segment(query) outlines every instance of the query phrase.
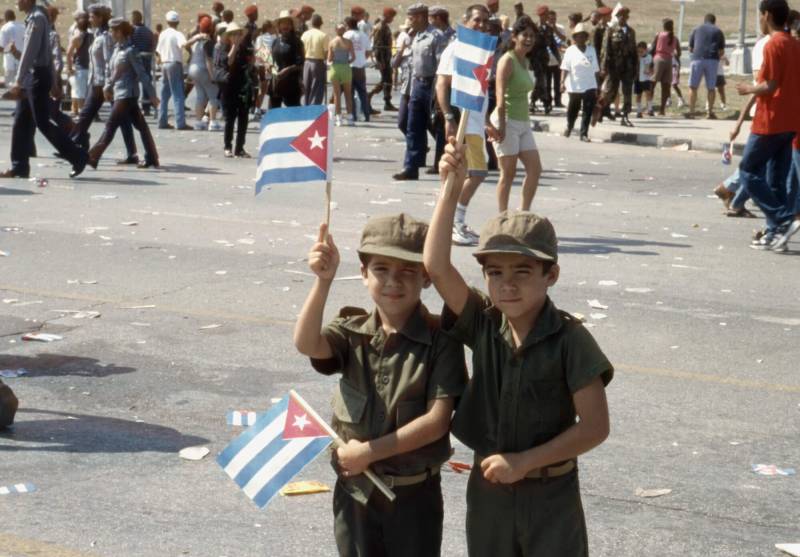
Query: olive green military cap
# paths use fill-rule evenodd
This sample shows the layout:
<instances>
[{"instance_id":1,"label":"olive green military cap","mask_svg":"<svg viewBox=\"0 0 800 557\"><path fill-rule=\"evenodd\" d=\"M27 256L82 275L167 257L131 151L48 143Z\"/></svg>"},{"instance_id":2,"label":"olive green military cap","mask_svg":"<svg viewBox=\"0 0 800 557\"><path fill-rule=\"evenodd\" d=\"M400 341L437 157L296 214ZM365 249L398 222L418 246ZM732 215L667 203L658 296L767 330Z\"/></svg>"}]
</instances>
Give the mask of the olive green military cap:
<instances>
[{"instance_id":1,"label":"olive green military cap","mask_svg":"<svg viewBox=\"0 0 800 557\"><path fill-rule=\"evenodd\" d=\"M478 249L473 254L480 262L485 255L500 253L513 253L525 255L539 260L557 262L557 237L553 226L547 218L525 211L504 211L487 222L482 229Z\"/></svg>"},{"instance_id":2,"label":"olive green military cap","mask_svg":"<svg viewBox=\"0 0 800 557\"><path fill-rule=\"evenodd\" d=\"M369 220L363 229L360 246L357 252L361 255L381 255L421 264L423 260L423 250L425 239L428 229L428 225L404 213L397 215L375 217Z\"/></svg>"}]
</instances>

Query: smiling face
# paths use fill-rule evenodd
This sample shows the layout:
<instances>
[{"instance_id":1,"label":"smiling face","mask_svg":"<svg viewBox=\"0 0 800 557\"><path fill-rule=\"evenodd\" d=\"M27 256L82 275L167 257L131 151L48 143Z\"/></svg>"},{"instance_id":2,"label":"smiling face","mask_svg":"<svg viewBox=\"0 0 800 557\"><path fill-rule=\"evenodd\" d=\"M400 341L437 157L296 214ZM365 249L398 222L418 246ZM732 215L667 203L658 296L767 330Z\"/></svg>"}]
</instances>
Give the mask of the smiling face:
<instances>
[{"instance_id":1,"label":"smiling face","mask_svg":"<svg viewBox=\"0 0 800 557\"><path fill-rule=\"evenodd\" d=\"M520 49L523 54L527 54L533 48L535 31L532 27L526 27L525 29L513 36L515 47L515 49Z\"/></svg>"},{"instance_id":2,"label":"smiling face","mask_svg":"<svg viewBox=\"0 0 800 557\"><path fill-rule=\"evenodd\" d=\"M362 264L361 269L364 284L367 288L372 299L384 315L391 317L408 317L419 302L422 289L430 286L430 281L421 263L414 263L390 257L379 255L368 255L367 265Z\"/></svg>"},{"instance_id":3,"label":"smiling face","mask_svg":"<svg viewBox=\"0 0 800 557\"><path fill-rule=\"evenodd\" d=\"M521 254L503 253L487 255L483 261L483 270L490 299L495 306L512 322L528 318L535 319L546 299L548 288L557 282L559 274L558 264L553 264L548 271L544 272L543 262Z\"/></svg>"}]
</instances>

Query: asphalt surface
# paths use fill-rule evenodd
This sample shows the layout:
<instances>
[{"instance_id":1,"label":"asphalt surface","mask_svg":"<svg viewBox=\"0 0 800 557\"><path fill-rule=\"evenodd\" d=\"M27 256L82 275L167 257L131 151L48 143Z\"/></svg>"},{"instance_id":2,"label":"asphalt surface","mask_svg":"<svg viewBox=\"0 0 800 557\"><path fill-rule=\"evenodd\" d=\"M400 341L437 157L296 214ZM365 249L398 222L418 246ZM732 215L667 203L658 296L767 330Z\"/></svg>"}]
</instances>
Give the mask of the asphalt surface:
<instances>
[{"instance_id":1,"label":"asphalt surface","mask_svg":"<svg viewBox=\"0 0 800 557\"><path fill-rule=\"evenodd\" d=\"M312 281L304 259L325 210L323 185L274 187L253 197L255 161L223 159L221 133L155 131L163 170L143 171L113 165L123 146L117 138L99 169L74 180L40 135L33 171L48 184L25 180L0 182L0 309L0 369L26 368L28 375L6 380L22 403L13 431L0 434L0 485L33 482L36 493L0 496L0 556L335 556L330 494L277 499L259 511L216 464L214 458L241 430L224 422L229 409L262 410L293 387L327 417L334 379L316 375L290 342L293 323ZM800 243L785 255L750 250L748 237L760 221L725 218L710 191L727 173L717 155L568 140L553 134L537 134L545 171L533 209L552 218L560 238L562 275L551 295L560 308L581 313L617 370L608 390L613 432L605 444L580 459L582 490L593 556L759 556L776 554L775 543L800 542L798 476L762 477L750 470L755 463L800 468L798 359ZM400 169L404 144L390 119L381 115L373 124L336 129L332 229L343 259L325 318L333 316L341 305L368 305L355 251L362 226L369 216L404 211L424 219L430 216L439 184L431 177L408 183L392 183L390 175ZM465 556L464 522L466 475L444 472L446 508L443 556ZM476 228L495 212L494 173L474 198L467 220ZM480 286L483 277L468 248L456 248L453 257L469 282ZM10 103L0 103L0 158L6 168L10 137ZM333 485L334 474L322 456L298 476ZM212 453L199 463L179 459L179 449L207 445ZM27 331L59 334L63 340L47 344L20 340ZM636 496L636 488L673 490L657 499ZM437 312L441 302L431 288L423 300ZM470 462L468 450L457 444L455 459ZM250 152L257 152L255 123L247 140ZM99 311L94 319L56 310ZM587 302L595 298L609 309L592 309Z\"/></svg>"}]
</instances>

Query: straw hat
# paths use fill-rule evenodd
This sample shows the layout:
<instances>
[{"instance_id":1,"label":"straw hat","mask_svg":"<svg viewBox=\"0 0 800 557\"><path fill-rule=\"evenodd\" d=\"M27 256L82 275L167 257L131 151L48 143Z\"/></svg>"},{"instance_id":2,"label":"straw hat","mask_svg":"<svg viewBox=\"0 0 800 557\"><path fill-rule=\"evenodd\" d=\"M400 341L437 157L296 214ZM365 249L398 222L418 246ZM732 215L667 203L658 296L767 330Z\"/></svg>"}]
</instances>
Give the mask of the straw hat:
<instances>
[{"instance_id":1,"label":"straw hat","mask_svg":"<svg viewBox=\"0 0 800 557\"><path fill-rule=\"evenodd\" d=\"M587 35L587 36L590 34L589 29L585 24L581 22L576 25L573 29L571 33L573 37L578 34L583 33Z\"/></svg>"},{"instance_id":2,"label":"straw hat","mask_svg":"<svg viewBox=\"0 0 800 557\"><path fill-rule=\"evenodd\" d=\"M236 33L244 32L244 29L234 22L230 22L224 29L223 35L227 36Z\"/></svg>"}]
</instances>

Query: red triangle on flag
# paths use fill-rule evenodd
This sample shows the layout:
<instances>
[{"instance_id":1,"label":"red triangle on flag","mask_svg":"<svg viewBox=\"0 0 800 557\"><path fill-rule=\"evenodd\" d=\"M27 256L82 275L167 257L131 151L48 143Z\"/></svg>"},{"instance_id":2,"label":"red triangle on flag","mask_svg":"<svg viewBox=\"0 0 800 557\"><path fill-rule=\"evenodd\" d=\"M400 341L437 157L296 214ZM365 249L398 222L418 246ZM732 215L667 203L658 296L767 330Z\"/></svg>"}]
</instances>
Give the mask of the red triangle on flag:
<instances>
[{"instance_id":1,"label":"red triangle on flag","mask_svg":"<svg viewBox=\"0 0 800 557\"><path fill-rule=\"evenodd\" d=\"M288 402L287 414L283 434L283 439L309 438L312 437L325 437L329 436L328 432L323 428L312 414L307 410L291 395Z\"/></svg>"},{"instance_id":2,"label":"red triangle on flag","mask_svg":"<svg viewBox=\"0 0 800 557\"><path fill-rule=\"evenodd\" d=\"M488 90L488 78L491 68L493 64L493 60L494 56L492 54L484 65L478 66L473 69L473 73L475 77L480 83L482 92L486 94Z\"/></svg>"},{"instance_id":3,"label":"red triangle on flag","mask_svg":"<svg viewBox=\"0 0 800 557\"><path fill-rule=\"evenodd\" d=\"M331 140L329 130L329 114L326 109L316 120L290 143L294 149L305 156L322 171L327 173L329 145Z\"/></svg>"}]
</instances>

